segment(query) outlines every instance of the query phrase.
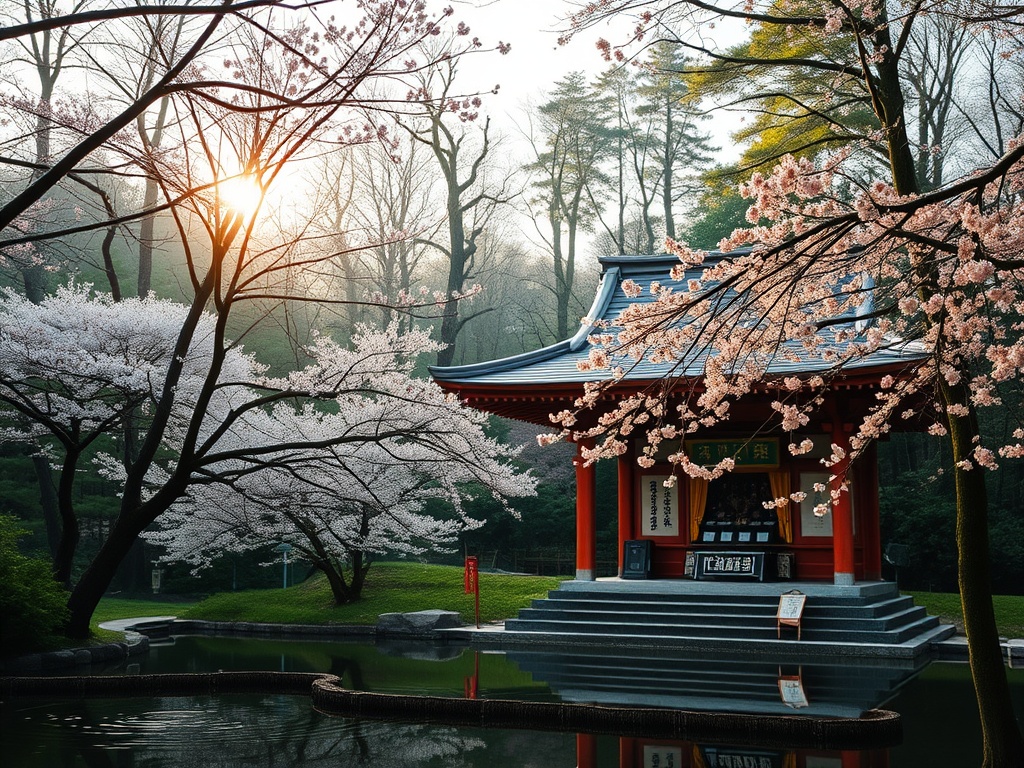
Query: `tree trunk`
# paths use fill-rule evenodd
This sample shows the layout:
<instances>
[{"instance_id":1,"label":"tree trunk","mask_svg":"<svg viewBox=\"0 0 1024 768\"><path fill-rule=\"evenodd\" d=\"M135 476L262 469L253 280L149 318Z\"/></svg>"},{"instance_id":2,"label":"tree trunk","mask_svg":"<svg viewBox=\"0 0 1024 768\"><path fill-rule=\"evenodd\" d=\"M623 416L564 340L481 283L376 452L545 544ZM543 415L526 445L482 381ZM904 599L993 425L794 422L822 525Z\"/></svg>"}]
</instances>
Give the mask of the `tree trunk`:
<instances>
[{"instance_id":1,"label":"tree trunk","mask_svg":"<svg viewBox=\"0 0 1024 768\"><path fill-rule=\"evenodd\" d=\"M667 238L676 239L676 232L672 207L674 194L671 144L673 140L674 125L673 120L673 101L671 91L666 94L665 115L665 132L662 163L662 195L665 233Z\"/></svg>"},{"instance_id":2,"label":"tree trunk","mask_svg":"<svg viewBox=\"0 0 1024 768\"><path fill-rule=\"evenodd\" d=\"M56 493L54 487L52 470L49 462L45 457L36 455L31 458L40 493L39 500L46 528L48 547L52 560L56 564L62 530Z\"/></svg>"},{"instance_id":3,"label":"tree trunk","mask_svg":"<svg viewBox=\"0 0 1024 768\"><path fill-rule=\"evenodd\" d=\"M958 577L972 674L978 705L983 737L983 768L1019 768L1024 765L1024 741L1016 721L992 604L987 492L984 469L977 467L971 470L955 469L957 513ZM979 429L973 409L968 417L951 417L949 427L955 465L971 456ZM968 402L966 393L953 390L947 385L942 385L945 403Z\"/></svg>"},{"instance_id":4,"label":"tree trunk","mask_svg":"<svg viewBox=\"0 0 1024 768\"><path fill-rule=\"evenodd\" d=\"M327 579L336 605L344 605L358 599L359 594L354 594L350 585L346 582L345 578L338 565L325 563L321 561L316 564Z\"/></svg>"},{"instance_id":5,"label":"tree trunk","mask_svg":"<svg viewBox=\"0 0 1024 768\"><path fill-rule=\"evenodd\" d=\"M151 289L152 264L153 260L155 224L155 215L149 215L141 220L138 249L138 263L137 294L138 298L145 298ZM158 197L158 189L155 180L147 178L145 186L143 209L149 210L155 207Z\"/></svg>"},{"instance_id":6,"label":"tree trunk","mask_svg":"<svg viewBox=\"0 0 1024 768\"><path fill-rule=\"evenodd\" d=\"M68 448L62 467L56 496L58 509L61 519L61 533L54 561L54 574L57 581L70 589L74 556L80 539L80 526L74 509L73 492L78 460L81 454L80 449Z\"/></svg>"},{"instance_id":7,"label":"tree trunk","mask_svg":"<svg viewBox=\"0 0 1024 768\"><path fill-rule=\"evenodd\" d=\"M148 521L141 523L140 516L122 513L115 522L108 537L71 592L68 604L70 615L65 635L74 639L86 639L89 635L89 623L98 603L108 588L122 562L126 558L138 536L146 527Z\"/></svg>"},{"instance_id":8,"label":"tree trunk","mask_svg":"<svg viewBox=\"0 0 1024 768\"><path fill-rule=\"evenodd\" d=\"M451 296L462 291L465 277L467 256L463 212L457 187L452 188L452 181L449 181L448 210L450 246L450 260L447 287L448 297L444 307L444 312L440 332L440 340L446 346L438 352L437 366L449 366L454 361L456 340L461 326L459 315L459 301Z\"/></svg>"}]
</instances>

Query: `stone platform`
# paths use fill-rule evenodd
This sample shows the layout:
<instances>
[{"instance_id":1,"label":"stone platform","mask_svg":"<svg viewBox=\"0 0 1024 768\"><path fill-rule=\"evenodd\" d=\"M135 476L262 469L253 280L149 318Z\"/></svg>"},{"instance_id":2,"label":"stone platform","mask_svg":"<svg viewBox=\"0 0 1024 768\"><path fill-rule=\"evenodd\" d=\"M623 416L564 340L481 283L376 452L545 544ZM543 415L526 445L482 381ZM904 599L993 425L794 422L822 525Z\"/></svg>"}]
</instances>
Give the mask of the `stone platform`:
<instances>
[{"instance_id":1,"label":"stone platform","mask_svg":"<svg viewBox=\"0 0 1024 768\"><path fill-rule=\"evenodd\" d=\"M576 646L615 648L669 648L700 652L728 652L775 658L798 658L832 656L913 659L931 653L932 644L953 635L955 627L941 624L889 582L866 582L845 586L816 582L784 582L762 583L679 580L626 580L612 578L593 581L568 581L500 626L451 630L477 646L504 649L544 646L553 647ZM795 589L806 596L798 640L796 627L783 626L780 633L776 617L781 596Z\"/></svg>"}]
</instances>

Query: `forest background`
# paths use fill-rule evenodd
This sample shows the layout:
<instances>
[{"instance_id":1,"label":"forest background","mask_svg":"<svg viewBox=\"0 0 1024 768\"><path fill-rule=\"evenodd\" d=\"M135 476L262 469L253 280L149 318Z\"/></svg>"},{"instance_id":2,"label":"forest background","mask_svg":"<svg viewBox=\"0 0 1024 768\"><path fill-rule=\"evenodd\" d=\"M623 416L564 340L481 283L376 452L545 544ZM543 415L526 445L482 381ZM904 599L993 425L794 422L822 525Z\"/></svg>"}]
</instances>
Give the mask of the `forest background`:
<instances>
[{"instance_id":1,"label":"forest background","mask_svg":"<svg viewBox=\"0 0 1024 768\"><path fill-rule=\"evenodd\" d=\"M599 255L661 252L666 235L708 249L746 222L747 204L735 191L738 181L789 152L811 156L827 150L827 142L788 134L779 122L780 104L735 104L746 117L731 135L710 135L708 103L730 98L721 83L685 75L689 63L679 46L653 45L633 60L595 68L555 78L511 120L488 113L488 95L462 85L460 75L474 60L431 55L416 74L430 99L416 100L312 153L258 193L259 235L268 242L313 243L340 255L326 268L293 272L294 290L323 299L314 303L269 297L232 314L226 331L278 377L303 367L319 334L348 340L360 323L430 326L446 347L417 365L472 363L534 349L572 335L595 293ZM186 163L175 166L176 180L155 172L158 164L129 161L129 145L157 156L185 121L160 99L134 123L134 143L106 147L91 158L92 172L68 176L20 225L26 241L3 248L1 285L38 302L72 280L121 297L148 295L187 301L189 250L203 250L203 231L181 230L172 209L140 216L175 195L175 184L193 183ZM138 22L130 35L101 27L49 29L4 42L3 200L4 204L114 106L141 91L157 76L155 49L183 31L178 17L166 16L168 23ZM938 187L1024 127L1024 68L994 40L936 24L918 25L918 56L903 75L912 86L923 190ZM528 572L570 573L574 536L572 452L565 446L537 447L532 428L493 418L489 433L503 442L527 445L518 460L538 477L538 496L517 501L518 521L487 496L470 502L470 514L488 523L462 535L449 554L422 555L438 562L458 562L465 553L480 555L484 566ZM920 433L895 433L879 445L883 544L904 544L910 555L898 570L901 587L956 591L955 517L950 454L940 439ZM1009 460L989 476L994 592L1024 593L1024 469ZM0 510L17 516L32 533L21 542L28 550L46 554L56 546L45 528L46 487L37 464L20 443L0 445ZM162 592L185 594L280 584L279 556L270 548L226 555L195 576L188 565L164 565ZM75 505L82 525L76 568L91 560L118 512L117 487L96 471L74 478ZM600 576L615 571L614 468L598 467ZM161 549L139 540L111 586L122 593L148 593ZM69 12L50 0L2 4L11 25ZM430 296L440 311L411 313L398 306L400 296ZM1002 137L979 134L973 123L979 110L996 113ZM223 55L224 78L241 69L240 58ZM759 44L755 24L741 47ZM472 57L502 55L482 44ZM60 484L59 472L50 472L51 492ZM292 579L304 576L302 562L293 566ZM468 37L456 26L452 41ZM110 448L100 440L89 451Z\"/></svg>"}]
</instances>

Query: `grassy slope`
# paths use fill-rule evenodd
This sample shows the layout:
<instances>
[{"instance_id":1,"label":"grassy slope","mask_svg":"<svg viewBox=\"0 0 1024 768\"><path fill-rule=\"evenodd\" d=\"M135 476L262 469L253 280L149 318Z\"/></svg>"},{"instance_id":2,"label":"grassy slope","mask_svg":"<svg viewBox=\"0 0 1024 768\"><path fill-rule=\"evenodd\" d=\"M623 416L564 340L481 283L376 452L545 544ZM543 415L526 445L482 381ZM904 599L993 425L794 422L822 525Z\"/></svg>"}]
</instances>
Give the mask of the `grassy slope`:
<instances>
[{"instance_id":1,"label":"grassy slope","mask_svg":"<svg viewBox=\"0 0 1024 768\"><path fill-rule=\"evenodd\" d=\"M458 611L468 624L474 619L473 596L464 594L462 568L411 563L377 563L370 569L361 600L351 605L335 606L326 580L319 576L289 589L258 590L216 594L198 603L188 604L104 599L97 610L94 622L145 615L175 615L179 617L207 620L305 624L376 624L378 614L436 609ZM485 622L512 617L533 598L543 597L562 580L557 578L481 573L480 578L481 620Z\"/></svg>"},{"instance_id":2,"label":"grassy slope","mask_svg":"<svg viewBox=\"0 0 1024 768\"><path fill-rule=\"evenodd\" d=\"M993 601L998 629L1001 636L1012 638L1024 638L1024 596L994 596ZM938 616L946 623L952 623L962 630L963 618L959 594L919 592L907 592L914 597L917 604L925 607L929 613Z\"/></svg>"},{"instance_id":3,"label":"grassy slope","mask_svg":"<svg viewBox=\"0 0 1024 768\"><path fill-rule=\"evenodd\" d=\"M94 626L101 621L147 615L175 615L180 617L213 620L316 624L375 624L379 613L408 612L435 608L460 612L467 623L473 622L473 597L463 593L462 568L411 563L377 563L370 569L362 600L352 605L334 606L326 581L319 576L292 588L216 594L199 603L174 603L106 598L100 604L94 617ZM512 617L533 598L542 597L560 583L558 578L503 575L482 573L480 577L482 622ZM995 596L994 601L1000 634L1009 637L1024 638L1024 596ZM963 626L959 597L955 594L912 592L916 602L945 621Z\"/></svg>"}]
</instances>

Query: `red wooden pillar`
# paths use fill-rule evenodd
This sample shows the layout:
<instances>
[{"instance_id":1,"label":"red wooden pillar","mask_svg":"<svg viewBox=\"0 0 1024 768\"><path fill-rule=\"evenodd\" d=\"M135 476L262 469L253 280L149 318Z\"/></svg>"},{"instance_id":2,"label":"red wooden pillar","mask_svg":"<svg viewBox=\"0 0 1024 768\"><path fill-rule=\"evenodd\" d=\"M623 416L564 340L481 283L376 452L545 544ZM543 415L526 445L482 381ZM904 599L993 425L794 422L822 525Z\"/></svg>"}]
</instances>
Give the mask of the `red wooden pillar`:
<instances>
[{"instance_id":1,"label":"red wooden pillar","mask_svg":"<svg viewBox=\"0 0 1024 768\"><path fill-rule=\"evenodd\" d=\"M577 443L577 454L574 460L576 475L577 496L576 503L576 580L591 581L595 579L596 571L596 469L594 464L585 465L582 455L582 449L593 447L593 440L588 440Z\"/></svg>"},{"instance_id":2,"label":"red wooden pillar","mask_svg":"<svg viewBox=\"0 0 1024 768\"><path fill-rule=\"evenodd\" d=\"M838 586L851 586L855 583L854 570L854 539L851 494L847 491L842 491L832 502L831 512L833 519L834 584ZM831 491L836 492L845 480L849 466L849 441L843 424L837 420L831 426L831 441L847 454L842 460L830 468L830 472L835 478L831 483Z\"/></svg>"},{"instance_id":3,"label":"red wooden pillar","mask_svg":"<svg viewBox=\"0 0 1024 768\"><path fill-rule=\"evenodd\" d=\"M635 768L636 764L636 739L629 737L620 737L619 742L619 768Z\"/></svg>"},{"instance_id":4,"label":"red wooden pillar","mask_svg":"<svg viewBox=\"0 0 1024 768\"><path fill-rule=\"evenodd\" d=\"M577 734L577 768L597 768L597 736L590 734Z\"/></svg>"},{"instance_id":5,"label":"red wooden pillar","mask_svg":"<svg viewBox=\"0 0 1024 768\"><path fill-rule=\"evenodd\" d=\"M862 546L865 580L881 580L881 550L879 504L879 480L877 450L877 444L873 442L859 459L861 471L857 480L861 490L858 496L861 513L860 541Z\"/></svg>"},{"instance_id":6,"label":"red wooden pillar","mask_svg":"<svg viewBox=\"0 0 1024 768\"><path fill-rule=\"evenodd\" d=\"M622 576L624 569L624 545L627 540L633 539L634 499L633 487L634 477L634 461L630 451L617 458L617 487L618 533L618 575Z\"/></svg>"}]
</instances>

